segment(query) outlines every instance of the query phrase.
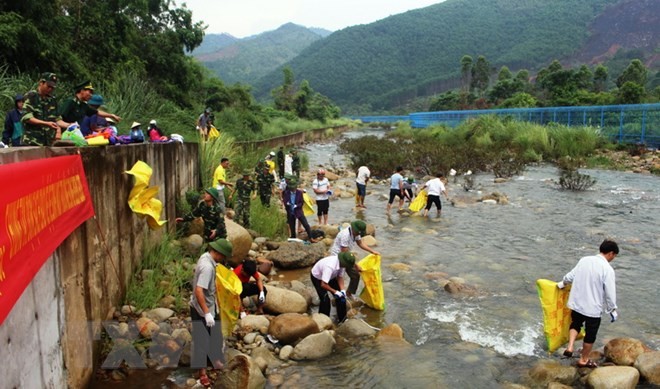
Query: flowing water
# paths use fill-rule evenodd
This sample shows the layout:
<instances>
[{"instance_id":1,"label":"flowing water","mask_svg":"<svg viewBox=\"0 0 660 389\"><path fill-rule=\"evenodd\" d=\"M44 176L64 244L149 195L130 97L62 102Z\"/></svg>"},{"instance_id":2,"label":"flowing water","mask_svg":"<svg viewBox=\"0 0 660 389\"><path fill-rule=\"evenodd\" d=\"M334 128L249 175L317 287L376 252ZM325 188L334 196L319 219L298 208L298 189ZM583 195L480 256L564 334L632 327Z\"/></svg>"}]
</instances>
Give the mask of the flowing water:
<instances>
[{"instance_id":1,"label":"flowing water","mask_svg":"<svg viewBox=\"0 0 660 389\"><path fill-rule=\"evenodd\" d=\"M376 226L377 249L382 255L382 270L387 307L383 313L362 307L357 316L377 328L395 322L403 328L407 346L371 342L338 343L336 353L324 360L298 363L282 371L286 388L331 387L376 388L434 388L455 387L478 388L500 387L503 382L523 382L523 376L538 358L548 357L542 330L542 315L534 282L541 277L559 281L582 256L596 254L603 239L607 237L618 241L621 252L612 263L616 273L620 320L614 323L603 320L595 347L600 349L609 338L634 336L655 349L660 349L660 302L657 283L660 273L659 250L660 190L659 177L612 171L581 170L598 180L591 190L576 193L558 190L550 180L557 179L557 169L549 166L530 166L524 174L504 183L494 184L492 174L475 175L476 188L484 194L498 192L508 196L509 205L473 204L456 208L444 202L442 216L425 218L392 212L391 217L385 214L386 201L379 195L389 193L386 185L368 184L367 210L357 212L351 198L331 201L329 222L335 224L359 218ZM435 271L460 277L479 291L473 297L453 297L432 276ZM320 165L345 164L334 143L309 145L310 169ZM480 193L467 193L461 188L462 177L455 182L451 178L448 187L450 197L478 197ZM397 271L390 266L394 263L410 264L410 271ZM180 378L191 373L180 370L172 374ZM352 179L342 179L345 184L353 189ZM301 281L308 282L307 271ZM345 136L362 136L362 132Z\"/></svg>"}]
</instances>

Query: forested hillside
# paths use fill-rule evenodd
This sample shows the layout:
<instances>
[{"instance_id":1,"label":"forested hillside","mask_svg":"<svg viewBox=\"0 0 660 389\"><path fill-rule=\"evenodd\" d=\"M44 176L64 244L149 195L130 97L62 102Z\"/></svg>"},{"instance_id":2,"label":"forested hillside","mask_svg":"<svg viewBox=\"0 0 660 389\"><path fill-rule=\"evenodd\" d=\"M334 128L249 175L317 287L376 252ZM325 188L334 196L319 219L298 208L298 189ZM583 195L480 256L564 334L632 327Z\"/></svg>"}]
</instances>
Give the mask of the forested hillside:
<instances>
[{"instance_id":1,"label":"forested hillside","mask_svg":"<svg viewBox=\"0 0 660 389\"><path fill-rule=\"evenodd\" d=\"M193 56L197 56L214 52L222 49L223 48L240 41L240 39L226 33L220 34L206 34L201 44L191 53Z\"/></svg>"},{"instance_id":2,"label":"forested hillside","mask_svg":"<svg viewBox=\"0 0 660 389\"><path fill-rule=\"evenodd\" d=\"M257 80L293 58L315 41L322 39L322 35L315 31L289 22L275 30L266 32L255 36L236 41L218 50L201 54L195 54L195 57L222 79L225 83L230 84L237 82L252 84Z\"/></svg>"},{"instance_id":3,"label":"forested hillside","mask_svg":"<svg viewBox=\"0 0 660 389\"><path fill-rule=\"evenodd\" d=\"M345 112L375 112L402 105L418 96L427 96L460 86L460 59L465 55L487 57L493 73L503 65L513 69L537 69L557 58L563 59L576 54L592 35L590 31L593 21L608 7L623 3L628 0L557 0L549 2L544 0L448 0L439 4L389 17L371 24L347 28L311 45L288 64L299 79L307 79L319 91L341 105ZM263 99L280 79L281 70L277 70L255 83L255 93ZM660 13L660 2L639 0L646 4L645 15L652 20ZM658 36L650 35L641 50L652 50L658 43ZM627 7L621 7L620 11L625 12Z\"/></svg>"}]
</instances>

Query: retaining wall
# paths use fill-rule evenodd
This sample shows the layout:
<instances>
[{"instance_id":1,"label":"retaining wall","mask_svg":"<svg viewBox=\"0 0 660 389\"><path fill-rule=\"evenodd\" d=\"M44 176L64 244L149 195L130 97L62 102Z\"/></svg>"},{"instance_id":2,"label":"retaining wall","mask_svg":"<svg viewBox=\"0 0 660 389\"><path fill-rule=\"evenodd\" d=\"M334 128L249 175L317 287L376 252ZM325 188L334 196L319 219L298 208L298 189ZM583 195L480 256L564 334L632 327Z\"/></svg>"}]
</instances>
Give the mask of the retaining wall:
<instances>
[{"instance_id":1,"label":"retaining wall","mask_svg":"<svg viewBox=\"0 0 660 389\"><path fill-rule=\"evenodd\" d=\"M101 322L112 317L113 309L124 295L133 271L137 267L145 243L160 238L165 231L174 229L176 199L184 194L187 189L199 187L198 144L169 143L80 148L28 148L0 149L0 163L4 164L77 153L81 154L96 216L78 227L51 256L25 291L0 328L0 351L3 361L0 373L0 388L83 388L89 384L97 361ZM159 231L150 230L145 220L132 212L127 203L129 193L133 186L133 176L123 173L141 159L154 169L149 185L161 187L157 198L163 202L162 219L172 221ZM20 183L1 183L5 185L20 185Z\"/></svg>"}]
</instances>

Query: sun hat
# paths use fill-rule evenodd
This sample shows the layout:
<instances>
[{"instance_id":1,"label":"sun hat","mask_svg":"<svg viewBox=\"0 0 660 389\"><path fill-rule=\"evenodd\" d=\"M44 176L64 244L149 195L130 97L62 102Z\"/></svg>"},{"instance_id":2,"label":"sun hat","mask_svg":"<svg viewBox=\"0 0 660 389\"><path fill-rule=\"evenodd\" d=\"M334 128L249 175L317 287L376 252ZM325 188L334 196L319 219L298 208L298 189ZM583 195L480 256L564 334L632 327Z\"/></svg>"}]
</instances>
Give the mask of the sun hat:
<instances>
[{"instance_id":1,"label":"sun hat","mask_svg":"<svg viewBox=\"0 0 660 389\"><path fill-rule=\"evenodd\" d=\"M338 256L340 267L347 268L353 267L355 264L356 259L353 253L352 253L348 251L344 251L339 253Z\"/></svg>"},{"instance_id":2,"label":"sun hat","mask_svg":"<svg viewBox=\"0 0 660 389\"><path fill-rule=\"evenodd\" d=\"M109 123L116 124L116 122L113 118L109 117L106 117L105 120Z\"/></svg>"},{"instance_id":3,"label":"sun hat","mask_svg":"<svg viewBox=\"0 0 660 389\"><path fill-rule=\"evenodd\" d=\"M211 195L215 200L215 201L219 201L219 191L214 187L212 187L207 189L206 188L205 192Z\"/></svg>"},{"instance_id":4,"label":"sun hat","mask_svg":"<svg viewBox=\"0 0 660 389\"><path fill-rule=\"evenodd\" d=\"M97 94L92 95L92 96L88 102L88 105L96 106L100 106L103 105L104 102L102 96Z\"/></svg>"},{"instance_id":5,"label":"sun hat","mask_svg":"<svg viewBox=\"0 0 660 389\"><path fill-rule=\"evenodd\" d=\"M133 122L131 126L131 129L137 127L141 125L141 123L137 122Z\"/></svg>"},{"instance_id":6,"label":"sun hat","mask_svg":"<svg viewBox=\"0 0 660 389\"><path fill-rule=\"evenodd\" d=\"M365 222L361 220L356 220L350 223L352 228L355 232L356 232L362 237L366 235L366 227L367 227Z\"/></svg>"},{"instance_id":7,"label":"sun hat","mask_svg":"<svg viewBox=\"0 0 660 389\"><path fill-rule=\"evenodd\" d=\"M209 246L214 250L222 254L226 257L231 257L232 255L233 247L231 243L226 239L221 238L216 240L209 243Z\"/></svg>"}]
</instances>

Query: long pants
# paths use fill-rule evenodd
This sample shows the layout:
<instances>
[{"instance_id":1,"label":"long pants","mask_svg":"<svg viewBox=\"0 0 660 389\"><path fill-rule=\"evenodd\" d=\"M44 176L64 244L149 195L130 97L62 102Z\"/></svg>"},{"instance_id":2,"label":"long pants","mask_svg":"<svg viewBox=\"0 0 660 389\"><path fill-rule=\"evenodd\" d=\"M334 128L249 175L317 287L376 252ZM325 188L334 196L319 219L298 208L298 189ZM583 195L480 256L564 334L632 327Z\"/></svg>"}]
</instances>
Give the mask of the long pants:
<instances>
[{"instance_id":1,"label":"long pants","mask_svg":"<svg viewBox=\"0 0 660 389\"><path fill-rule=\"evenodd\" d=\"M360 273L354 268L356 267L350 267L345 269L347 275L350 279L350 282L347 291L348 294L355 295L357 291L359 285L360 277Z\"/></svg>"},{"instance_id":2,"label":"long pants","mask_svg":"<svg viewBox=\"0 0 660 389\"><path fill-rule=\"evenodd\" d=\"M311 229L307 220L305 216L303 215L298 218L292 213L287 213L287 222L290 229L290 237L295 239L297 235L296 222L298 220L300 220L307 234L307 239L311 239Z\"/></svg>"},{"instance_id":3,"label":"long pants","mask_svg":"<svg viewBox=\"0 0 660 389\"><path fill-rule=\"evenodd\" d=\"M331 301L327 290L323 289L321 285L321 280L318 279L311 275L311 280L318 295L320 300L319 313L325 314L326 316L330 316L331 305ZM336 299L336 308L337 310L338 322L342 322L346 317L346 303L345 299ZM339 290L339 286L336 278L331 280L328 284L335 290Z\"/></svg>"}]
</instances>

